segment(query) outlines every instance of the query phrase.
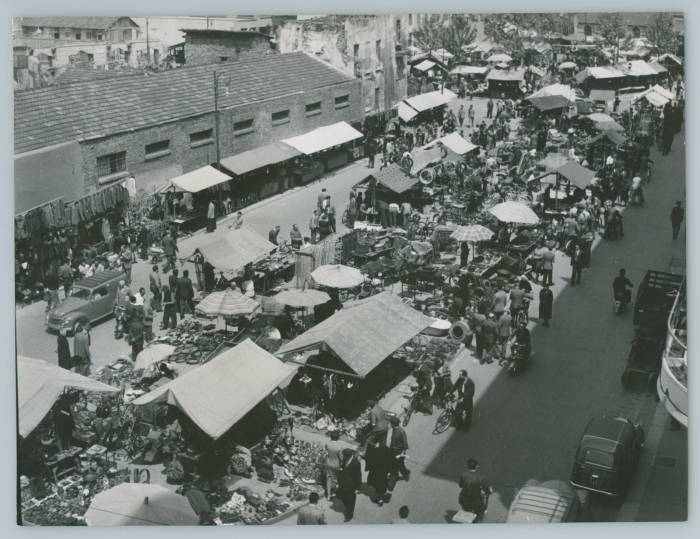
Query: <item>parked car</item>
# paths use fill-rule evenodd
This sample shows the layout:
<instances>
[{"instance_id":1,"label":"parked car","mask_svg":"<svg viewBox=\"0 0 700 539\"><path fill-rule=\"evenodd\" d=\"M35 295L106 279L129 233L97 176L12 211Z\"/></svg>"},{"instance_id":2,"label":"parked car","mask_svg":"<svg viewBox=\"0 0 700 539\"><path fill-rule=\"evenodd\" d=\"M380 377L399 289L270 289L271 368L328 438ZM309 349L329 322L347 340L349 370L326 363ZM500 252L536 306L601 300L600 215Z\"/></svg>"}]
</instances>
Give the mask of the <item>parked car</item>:
<instances>
[{"instance_id":1,"label":"parked car","mask_svg":"<svg viewBox=\"0 0 700 539\"><path fill-rule=\"evenodd\" d=\"M592 419L585 428L576 455L571 478L571 486L614 497L622 497L629 486L637 467L644 443L644 433L641 426L624 417L600 416Z\"/></svg>"},{"instance_id":2,"label":"parked car","mask_svg":"<svg viewBox=\"0 0 700 539\"><path fill-rule=\"evenodd\" d=\"M511 505L505 523L532 523L537 524L548 523L571 522L577 521L581 510L581 504L575 489L564 481L556 480L540 482L531 478L517 493Z\"/></svg>"},{"instance_id":3,"label":"parked car","mask_svg":"<svg viewBox=\"0 0 700 539\"><path fill-rule=\"evenodd\" d=\"M98 273L91 277L79 280L73 284L70 296L49 312L46 320L47 330L58 331L62 328L66 328L69 333L74 333L77 326L86 322L92 324L113 314L114 306L117 296L119 281L124 280L125 276L124 271L110 270Z\"/></svg>"}]
</instances>

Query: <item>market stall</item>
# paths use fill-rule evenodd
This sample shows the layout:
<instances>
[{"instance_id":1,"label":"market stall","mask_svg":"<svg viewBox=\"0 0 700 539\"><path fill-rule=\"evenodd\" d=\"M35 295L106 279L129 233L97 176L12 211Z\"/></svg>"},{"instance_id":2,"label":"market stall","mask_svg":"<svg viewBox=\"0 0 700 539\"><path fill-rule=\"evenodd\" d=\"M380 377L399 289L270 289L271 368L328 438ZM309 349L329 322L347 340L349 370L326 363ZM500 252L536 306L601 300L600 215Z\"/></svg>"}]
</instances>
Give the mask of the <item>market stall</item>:
<instances>
[{"instance_id":1,"label":"market stall","mask_svg":"<svg viewBox=\"0 0 700 539\"><path fill-rule=\"evenodd\" d=\"M280 141L293 148L302 154L308 156L318 154L324 164L326 172L340 167L348 163L352 159L352 154L348 145L362 138L363 134L345 122L337 122L337 123L317 128L307 133Z\"/></svg>"},{"instance_id":2,"label":"market stall","mask_svg":"<svg viewBox=\"0 0 700 539\"><path fill-rule=\"evenodd\" d=\"M523 69L504 70L498 69L493 69L488 74L486 78L488 85L488 95L492 97L503 98L518 98L522 96L523 91L522 87L524 82L525 70Z\"/></svg>"},{"instance_id":3,"label":"market stall","mask_svg":"<svg viewBox=\"0 0 700 539\"><path fill-rule=\"evenodd\" d=\"M171 179L171 185L174 190L182 193L179 197L172 199L173 207L172 213L173 217L172 221L180 231L193 231L205 225L208 205L213 199L217 201L223 196L220 191L214 191L227 186L230 190L230 185L225 185L233 178L212 166L205 166Z\"/></svg>"}]
</instances>

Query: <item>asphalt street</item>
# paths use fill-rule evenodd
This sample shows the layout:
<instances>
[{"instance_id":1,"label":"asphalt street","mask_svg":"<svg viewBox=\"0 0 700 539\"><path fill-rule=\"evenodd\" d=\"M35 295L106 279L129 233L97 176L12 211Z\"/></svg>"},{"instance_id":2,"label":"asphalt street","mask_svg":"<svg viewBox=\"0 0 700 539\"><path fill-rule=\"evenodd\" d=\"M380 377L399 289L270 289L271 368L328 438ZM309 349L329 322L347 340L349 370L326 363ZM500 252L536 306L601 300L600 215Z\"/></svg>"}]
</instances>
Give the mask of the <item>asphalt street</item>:
<instances>
[{"instance_id":1,"label":"asphalt street","mask_svg":"<svg viewBox=\"0 0 700 539\"><path fill-rule=\"evenodd\" d=\"M654 181L645 188L646 206L625 211L625 238L614 242L596 240L590 269L584 273L580 286L569 287L569 258L558 252L555 265L554 316L550 329L531 321L535 362L523 376L511 379L497 364L481 365L473 359L471 351L464 351L451 366L454 374L466 367L477 386L474 423L468 434L451 430L439 435L431 435L436 416L414 416L407 430L410 445L408 466L414 471L410 483L399 482L390 503L379 509L365 496L358 497L357 523L385 523L395 518L400 505L410 505L412 522L445 523L458 508L456 482L470 456L479 459L483 473L495 487L486 520L501 523L517 489L528 479L568 479L579 437L588 420L597 413L622 413L660 432L657 443L646 449L665 457L673 453L675 476L681 480L667 481L668 459L644 458L627 503L595 502L591 510L591 521L616 521L621 514L628 520L646 520L647 511L664 504L672 518L683 518L683 511L678 509L687 498L682 471L687 465L686 431L668 431L667 417L659 412L653 393L624 391L620 382L633 334L631 309L620 317L613 314L611 283L619 268L626 267L630 280L638 285L647 269L667 270L672 257L684 257L685 232L677 242L672 241L669 212L676 200L684 200L685 150L679 136L669 156L654 155ZM280 195L244 211L245 224L265 235L272 225L281 224L283 237L287 237L292 223L298 223L305 234L321 186L329 190L340 216L350 188L367 174L367 168L361 161L309 186ZM17 309L17 353L56 362L56 337L44 331L44 305L40 303ZM92 347L95 369L129 354L127 343L113 340L114 321L110 318L92 329ZM146 287L150 266L142 261L134 266L134 283ZM329 522L343 522L338 506L327 509ZM217 234L227 231L225 223L219 223ZM531 317L537 314L537 301L531 307Z\"/></svg>"}]
</instances>

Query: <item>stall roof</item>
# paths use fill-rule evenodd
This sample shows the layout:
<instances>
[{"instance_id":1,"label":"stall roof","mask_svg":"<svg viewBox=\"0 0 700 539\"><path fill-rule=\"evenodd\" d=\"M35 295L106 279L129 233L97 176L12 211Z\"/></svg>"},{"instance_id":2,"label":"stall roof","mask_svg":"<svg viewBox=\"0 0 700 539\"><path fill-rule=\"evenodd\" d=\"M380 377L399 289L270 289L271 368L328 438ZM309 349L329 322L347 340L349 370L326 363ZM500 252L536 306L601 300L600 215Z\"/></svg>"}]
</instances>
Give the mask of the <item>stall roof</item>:
<instances>
[{"instance_id":1,"label":"stall roof","mask_svg":"<svg viewBox=\"0 0 700 539\"><path fill-rule=\"evenodd\" d=\"M416 69L420 71L427 71L434 67L436 63L426 59L417 64L413 66Z\"/></svg>"},{"instance_id":2,"label":"stall roof","mask_svg":"<svg viewBox=\"0 0 700 539\"><path fill-rule=\"evenodd\" d=\"M595 79L606 79L621 78L626 76L626 74L615 67L609 66L600 66L598 67L588 67L577 74L575 78L577 83L581 83L588 78L591 77Z\"/></svg>"},{"instance_id":3,"label":"stall roof","mask_svg":"<svg viewBox=\"0 0 700 539\"><path fill-rule=\"evenodd\" d=\"M596 142L605 138L617 146L621 145L625 143L627 139L624 135L615 130L608 130L591 139L591 143Z\"/></svg>"},{"instance_id":4,"label":"stall roof","mask_svg":"<svg viewBox=\"0 0 700 539\"><path fill-rule=\"evenodd\" d=\"M403 102L398 102L398 115L400 119L406 122L410 121L418 115L418 112L407 104Z\"/></svg>"},{"instance_id":5,"label":"stall roof","mask_svg":"<svg viewBox=\"0 0 700 539\"><path fill-rule=\"evenodd\" d=\"M317 128L302 135L282 140L282 142L294 148L303 154L308 155L361 138L363 134L345 122L337 122L337 123Z\"/></svg>"},{"instance_id":6,"label":"stall roof","mask_svg":"<svg viewBox=\"0 0 700 539\"><path fill-rule=\"evenodd\" d=\"M547 153L547 156L538 162L538 165L544 168L548 171L555 171L561 167L565 164L570 160L564 155L555 152Z\"/></svg>"},{"instance_id":7,"label":"stall roof","mask_svg":"<svg viewBox=\"0 0 700 539\"><path fill-rule=\"evenodd\" d=\"M398 164L393 163L371 175L378 183L393 192L399 194L401 194L414 188L419 183L418 179L410 176L405 173Z\"/></svg>"},{"instance_id":8,"label":"stall roof","mask_svg":"<svg viewBox=\"0 0 700 539\"><path fill-rule=\"evenodd\" d=\"M619 64L619 70L628 75L634 77L653 76L659 73L644 60L634 60L623 64Z\"/></svg>"},{"instance_id":9,"label":"stall roof","mask_svg":"<svg viewBox=\"0 0 700 539\"><path fill-rule=\"evenodd\" d=\"M440 141L450 150L459 155L464 155L479 148L478 147L465 139L457 133L453 132L441 138Z\"/></svg>"},{"instance_id":10,"label":"stall roof","mask_svg":"<svg viewBox=\"0 0 700 539\"><path fill-rule=\"evenodd\" d=\"M557 173L567 179L567 181L578 188L583 189L587 187L595 176L595 172L582 166L577 162L572 160L556 170Z\"/></svg>"},{"instance_id":11,"label":"stall roof","mask_svg":"<svg viewBox=\"0 0 700 539\"><path fill-rule=\"evenodd\" d=\"M233 173L238 175L242 175L261 168L280 163L301 155L299 151L292 147L282 142L277 141L267 145L234 155L221 160L221 165Z\"/></svg>"},{"instance_id":12,"label":"stall roof","mask_svg":"<svg viewBox=\"0 0 700 539\"><path fill-rule=\"evenodd\" d=\"M663 74L668 72L668 71L664 66L657 62L650 62L648 65L658 73L656 74Z\"/></svg>"},{"instance_id":13,"label":"stall roof","mask_svg":"<svg viewBox=\"0 0 700 539\"><path fill-rule=\"evenodd\" d=\"M432 324L433 320L425 316L404 303L396 296L388 292L383 292L367 299L349 303L331 317L310 329L279 349L278 354L286 354L318 347L324 344L360 377L365 377L386 358L409 340Z\"/></svg>"},{"instance_id":14,"label":"stall roof","mask_svg":"<svg viewBox=\"0 0 700 539\"><path fill-rule=\"evenodd\" d=\"M650 104L656 107L663 107L670 101L663 96L655 92L646 92L637 98L642 97L646 99Z\"/></svg>"},{"instance_id":15,"label":"stall roof","mask_svg":"<svg viewBox=\"0 0 700 539\"><path fill-rule=\"evenodd\" d=\"M564 108L568 107L571 101L565 97L560 95L551 95L553 96L528 97L527 100L540 111L546 111Z\"/></svg>"},{"instance_id":16,"label":"stall roof","mask_svg":"<svg viewBox=\"0 0 700 539\"><path fill-rule=\"evenodd\" d=\"M444 105L445 105L457 97L454 93L447 89L441 90L443 91L438 90L410 97L404 100L404 102L417 111L421 112Z\"/></svg>"},{"instance_id":17,"label":"stall roof","mask_svg":"<svg viewBox=\"0 0 700 539\"><path fill-rule=\"evenodd\" d=\"M589 95L589 99L596 101L604 101L608 102L610 101L614 101L616 94L614 90L610 90L592 89Z\"/></svg>"},{"instance_id":18,"label":"stall roof","mask_svg":"<svg viewBox=\"0 0 700 539\"><path fill-rule=\"evenodd\" d=\"M453 68L450 72L450 74L463 75L461 76L474 75L485 75L489 70L489 68L485 66L478 66L458 65Z\"/></svg>"},{"instance_id":19,"label":"stall roof","mask_svg":"<svg viewBox=\"0 0 700 539\"><path fill-rule=\"evenodd\" d=\"M258 346L248 338L235 347L226 351L205 364L134 400L132 404L139 406L154 403L165 403L176 406L190 418L210 437L217 439L225 433L258 404L294 374L296 368L282 362Z\"/></svg>"},{"instance_id":20,"label":"stall roof","mask_svg":"<svg viewBox=\"0 0 700 539\"><path fill-rule=\"evenodd\" d=\"M60 395L68 388L99 392L117 392L119 389L86 377L41 360L18 356L17 363L18 428L20 436L25 437L33 431L50 411Z\"/></svg>"},{"instance_id":21,"label":"stall roof","mask_svg":"<svg viewBox=\"0 0 700 539\"><path fill-rule=\"evenodd\" d=\"M205 166L195 170L172 179L171 183L183 191L195 193L233 179L230 176L218 170L211 166Z\"/></svg>"},{"instance_id":22,"label":"stall roof","mask_svg":"<svg viewBox=\"0 0 700 539\"><path fill-rule=\"evenodd\" d=\"M525 69L517 69L515 70L491 70L487 76L487 80L508 81L520 81L524 80Z\"/></svg>"},{"instance_id":23,"label":"stall roof","mask_svg":"<svg viewBox=\"0 0 700 539\"><path fill-rule=\"evenodd\" d=\"M659 56L658 61L663 61L669 59L673 62L677 64L678 66L682 66L683 62L681 58L674 54L670 53L666 53Z\"/></svg>"},{"instance_id":24,"label":"stall roof","mask_svg":"<svg viewBox=\"0 0 700 539\"><path fill-rule=\"evenodd\" d=\"M223 271L236 271L250 263L254 263L264 258L277 248L265 238L250 228L243 227L239 229L228 230L224 233L220 234L196 235L181 242L178 247L181 259L188 259L198 252L218 270Z\"/></svg>"}]
</instances>

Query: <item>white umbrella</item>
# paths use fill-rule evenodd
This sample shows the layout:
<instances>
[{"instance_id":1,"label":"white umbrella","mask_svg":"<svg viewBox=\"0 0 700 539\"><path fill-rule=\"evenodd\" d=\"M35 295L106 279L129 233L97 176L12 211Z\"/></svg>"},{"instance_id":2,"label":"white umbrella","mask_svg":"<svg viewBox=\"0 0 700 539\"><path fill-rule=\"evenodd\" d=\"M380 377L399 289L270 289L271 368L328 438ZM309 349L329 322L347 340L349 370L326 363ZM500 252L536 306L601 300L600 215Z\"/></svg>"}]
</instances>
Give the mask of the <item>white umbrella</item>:
<instances>
[{"instance_id":1,"label":"white umbrella","mask_svg":"<svg viewBox=\"0 0 700 539\"><path fill-rule=\"evenodd\" d=\"M481 225L469 225L467 226L459 226L450 236L450 238L455 239L460 242L474 242L488 241L495 233L488 228Z\"/></svg>"},{"instance_id":2,"label":"white umbrella","mask_svg":"<svg viewBox=\"0 0 700 539\"><path fill-rule=\"evenodd\" d=\"M497 217L500 221L508 223L529 224L537 224L540 220L533 210L523 203L512 201L506 201L495 206L488 211Z\"/></svg>"},{"instance_id":3,"label":"white umbrella","mask_svg":"<svg viewBox=\"0 0 700 539\"><path fill-rule=\"evenodd\" d=\"M493 55L486 59L490 63L508 63L512 61L512 57L507 54L503 53L499 53Z\"/></svg>"},{"instance_id":4,"label":"white umbrella","mask_svg":"<svg viewBox=\"0 0 700 539\"><path fill-rule=\"evenodd\" d=\"M295 308L309 308L326 303L331 299L329 295L322 291L310 289L291 289L282 291L273 297L275 302Z\"/></svg>"},{"instance_id":5,"label":"white umbrella","mask_svg":"<svg viewBox=\"0 0 700 539\"><path fill-rule=\"evenodd\" d=\"M362 273L358 269L342 265L322 265L312 272L311 276L317 284L332 288L352 288L360 285L364 280Z\"/></svg>"},{"instance_id":6,"label":"white umbrella","mask_svg":"<svg viewBox=\"0 0 700 539\"><path fill-rule=\"evenodd\" d=\"M145 369L156 363L164 360L175 352L175 347L171 345L163 343L159 343L157 344L153 344L148 346L137 355L134 368L136 370Z\"/></svg>"}]
</instances>

